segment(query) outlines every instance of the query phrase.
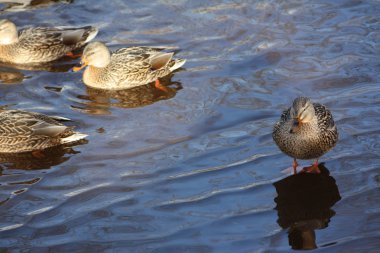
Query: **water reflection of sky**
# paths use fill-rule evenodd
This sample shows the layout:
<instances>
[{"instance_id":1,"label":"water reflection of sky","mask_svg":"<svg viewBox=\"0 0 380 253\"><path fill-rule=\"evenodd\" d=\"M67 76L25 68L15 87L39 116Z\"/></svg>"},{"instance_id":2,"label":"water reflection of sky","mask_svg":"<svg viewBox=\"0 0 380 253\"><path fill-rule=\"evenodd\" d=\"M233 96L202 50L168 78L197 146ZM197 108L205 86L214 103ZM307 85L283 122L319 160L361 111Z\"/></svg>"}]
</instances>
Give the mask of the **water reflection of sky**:
<instances>
[{"instance_id":1,"label":"water reflection of sky","mask_svg":"<svg viewBox=\"0 0 380 253\"><path fill-rule=\"evenodd\" d=\"M70 158L45 170L12 170L3 166L0 186L5 200L11 192L13 197L0 205L0 247L9 250L69 252L84 250L112 252L289 252L289 235L316 241L318 252L375 252L378 244L379 193L378 99L379 89L379 3L375 1L256 1L252 2L220 1L209 3L202 1L157 1L149 4L138 1L83 1L70 3L55 3L21 11L2 11L2 18L9 18L23 28L34 24L44 25L97 26L100 30L97 39L106 42L113 50L126 45L163 46L176 50L178 56L188 59L184 69L171 76L168 84L175 92L168 97L151 90L149 86L120 98L120 94L102 94L87 90L81 81L80 73L10 68L0 66L0 79L7 78L9 72L16 73L15 84L0 84L0 106L30 110L71 118L80 131L89 134L89 143L72 148L79 153L63 155ZM322 158L331 175L325 179L334 178L342 199L326 209L326 216L298 221L293 219L284 226L276 222L282 217L276 206L277 191L273 184L285 178L280 172L291 164L291 159L280 153L271 138L271 128L282 112L297 95L305 95L327 105L333 113L340 133L339 145ZM10 177L9 173L18 173L20 180ZM142 104L139 98L142 90L146 96ZM14 186L11 182L32 182ZM73 63L65 60L57 66ZM314 203L323 203L324 198Z\"/></svg>"}]
</instances>

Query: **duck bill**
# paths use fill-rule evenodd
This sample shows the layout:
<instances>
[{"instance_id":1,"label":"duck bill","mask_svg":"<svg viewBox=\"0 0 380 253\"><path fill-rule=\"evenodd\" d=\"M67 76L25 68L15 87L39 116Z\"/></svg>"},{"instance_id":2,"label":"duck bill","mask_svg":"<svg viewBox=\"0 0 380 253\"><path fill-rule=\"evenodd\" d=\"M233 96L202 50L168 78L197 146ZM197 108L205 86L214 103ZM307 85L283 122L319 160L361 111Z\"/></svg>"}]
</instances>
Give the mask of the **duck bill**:
<instances>
[{"instance_id":1,"label":"duck bill","mask_svg":"<svg viewBox=\"0 0 380 253\"><path fill-rule=\"evenodd\" d=\"M76 66L71 69L75 72L77 72L79 71L88 65L86 63L82 63L82 65L80 66Z\"/></svg>"}]
</instances>

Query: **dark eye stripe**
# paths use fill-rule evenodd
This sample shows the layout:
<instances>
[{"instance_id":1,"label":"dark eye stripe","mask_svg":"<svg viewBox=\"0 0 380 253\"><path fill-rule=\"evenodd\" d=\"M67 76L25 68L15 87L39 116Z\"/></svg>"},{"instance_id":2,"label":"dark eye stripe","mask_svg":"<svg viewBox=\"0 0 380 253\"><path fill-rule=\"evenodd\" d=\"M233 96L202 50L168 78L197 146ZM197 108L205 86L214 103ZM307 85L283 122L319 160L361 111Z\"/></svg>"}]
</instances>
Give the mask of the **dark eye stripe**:
<instances>
[{"instance_id":1,"label":"dark eye stripe","mask_svg":"<svg viewBox=\"0 0 380 253\"><path fill-rule=\"evenodd\" d=\"M301 114L311 105L309 104L308 106L304 108L304 109L301 113Z\"/></svg>"}]
</instances>

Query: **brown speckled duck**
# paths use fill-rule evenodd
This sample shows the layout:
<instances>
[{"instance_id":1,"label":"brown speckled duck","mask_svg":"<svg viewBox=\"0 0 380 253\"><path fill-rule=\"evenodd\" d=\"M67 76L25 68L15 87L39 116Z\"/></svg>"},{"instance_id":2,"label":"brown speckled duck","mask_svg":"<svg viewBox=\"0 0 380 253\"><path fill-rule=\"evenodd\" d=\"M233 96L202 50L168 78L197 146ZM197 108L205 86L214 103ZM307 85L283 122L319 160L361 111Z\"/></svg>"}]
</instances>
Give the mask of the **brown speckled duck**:
<instances>
[{"instance_id":1,"label":"brown speckled duck","mask_svg":"<svg viewBox=\"0 0 380 253\"><path fill-rule=\"evenodd\" d=\"M48 116L43 114L18 110L7 110L0 112L0 153L17 153L35 151L39 151L48 148L60 145L73 143L85 138L87 135L76 132L72 130L72 127L67 127L58 121L67 121L68 119L60 117Z\"/></svg>"},{"instance_id":2,"label":"brown speckled duck","mask_svg":"<svg viewBox=\"0 0 380 253\"><path fill-rule=\"evenodd\" d=\"M331 113L325 106L318 103L313 103L309 98L303 97L298 97L293 101L293 105L282 113L280 120L274 126L272 135L275 142L280 149L286 154L294 159L293 166L295 174L298 165L296 159L315 159L315 162L312 166L304 168L304 171L309 172L319 173L318 162L319 158L335 146L338 140L338 132Z\"/></svg>"},{"instance_id":3,"label":"brown speckled duck","mask_svg":"<svg viewBox=\"0 0 380 253\"><path fill-rule=\"evenodd\" d=\"M85 84L93 88L109 90L117 90L126 89L147 84L154 81L157 88L165 90L165 87L161 85L158 79L167 75L182 66L187 61L183 59L172 59L174 53L165 53L158 49L147 47L138 47L122 48L116 51L111 54L106 45L100 42L92 42L87 45L84 50L81 61L82 66L73 68L74 71L78 71L84 67L88 66L84 72L83 76L83 80Z\"/></svg>"},{"instance_id":4,"label":"brown speckled duck","mask_svg":"<svg viewBox=\"0 0 380 253\"><path fill-rule=\"evenodd\" d=\"M96 28L90 26L79 28L65 28L39 27L24 29L18 33L16 25L7 19L0 20L0 61L18 64L33 64L51 62L66 55L73 56L72 51L81 47L94 38L98 31Z\"/></svg>"}]
</instances>

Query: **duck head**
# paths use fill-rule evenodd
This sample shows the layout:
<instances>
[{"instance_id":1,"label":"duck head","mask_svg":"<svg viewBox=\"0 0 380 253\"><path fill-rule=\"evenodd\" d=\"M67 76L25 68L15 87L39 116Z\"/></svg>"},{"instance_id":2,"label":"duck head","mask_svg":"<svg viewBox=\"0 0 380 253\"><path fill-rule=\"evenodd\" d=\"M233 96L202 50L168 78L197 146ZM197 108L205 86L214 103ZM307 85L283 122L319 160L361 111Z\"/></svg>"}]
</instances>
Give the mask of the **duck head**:
<instances>
[{"instance_id":1,"label":"duck head","mask_svg":"<svg viewBox=\"0 0 380 253\"><path fill-rule=\"evenodd\" d=\"M103 68L107 66L110 62L111 55L110 52L104 43L98 42L92 42L87 45L84 50L81 59L81 66L79 67L74 67L72 71L76 72L87 66L93 66L99 68Z\"/></svg>"},{"instance_id":2,"label":"duck head","mask_svg":"<svg viewBox=\"0 0 380 253\"><path fill-rule=\"evenodd\" d=\"M290 110L290 114L292 122L292 125L289 132L292 133L296 133L300 130L299 129L302 124L306 124L310 122L314 119L315 115L315 112L314 107L310 99L305 97L297 97L293 102L293 104Z\"/></svg>"},{"instance_id":3,"label":"duck head","mask_svg":"<svg viewBox=\"0 0 380 253\"><path fill-rule=\"evenodd\" d=\"M14 23L6 19L2 19L1 21L0 19L0 45L7 45L12 44L18 42L18 34L16 26Z\"/></svg>"}]
</instances>

